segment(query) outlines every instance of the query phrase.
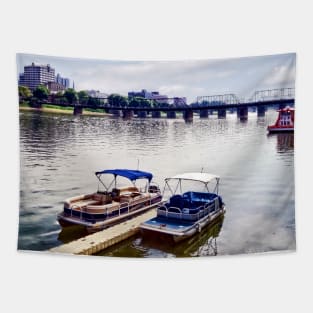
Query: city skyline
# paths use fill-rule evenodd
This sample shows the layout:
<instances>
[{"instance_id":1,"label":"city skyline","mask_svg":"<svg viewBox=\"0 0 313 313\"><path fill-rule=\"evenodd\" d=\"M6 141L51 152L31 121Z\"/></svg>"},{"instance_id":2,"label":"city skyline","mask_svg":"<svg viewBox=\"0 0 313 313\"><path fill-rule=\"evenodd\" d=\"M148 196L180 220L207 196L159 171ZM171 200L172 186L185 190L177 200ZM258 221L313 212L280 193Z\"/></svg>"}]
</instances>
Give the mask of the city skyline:
<instances>
[{"instance_id":1,"label":"city skyline","mask_svg":"<svg viewBox=\"0 0 313 313\"><path fill-rule=\"evenodd\" d=\"M32 63L41 64L49 64L65 77L69 77L75 82L75 90L86 90L95 89L109 94L116 93L127 96L128 92L145 89L158 91L171 97L186 97L188 103L195 101L196 97L200 96L229 93L233 93L240 97L250 98L255 90L281 88L294 88L295 78L296 53L226 59L167 61L122 61L59 57L30 54L17 54L17 72L18 76L23 70L24 66Z\"/></svg>"}]
</instances>

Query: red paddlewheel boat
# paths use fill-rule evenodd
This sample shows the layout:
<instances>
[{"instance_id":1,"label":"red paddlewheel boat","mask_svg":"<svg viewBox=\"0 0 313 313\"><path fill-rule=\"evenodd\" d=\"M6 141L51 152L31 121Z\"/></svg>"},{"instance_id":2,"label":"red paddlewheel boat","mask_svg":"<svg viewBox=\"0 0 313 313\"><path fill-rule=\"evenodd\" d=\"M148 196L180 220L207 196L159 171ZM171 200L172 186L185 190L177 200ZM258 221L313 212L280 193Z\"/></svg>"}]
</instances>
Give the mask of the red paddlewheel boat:
<instances>
[{"instance_id":1,"label":"red paddlewheel boat","mask_svg":"<svg viewBox=\"0 0 313 313\"><path fill-rule=\"evenodd\" d=\"M286 107L287 108L280 109L277 111L279 114L277 119L274 125L272 125L268 126L268 131L271 132L290 132L294 131L294 120L295 110L294 108Z\"/></svg>"}]
</instances>

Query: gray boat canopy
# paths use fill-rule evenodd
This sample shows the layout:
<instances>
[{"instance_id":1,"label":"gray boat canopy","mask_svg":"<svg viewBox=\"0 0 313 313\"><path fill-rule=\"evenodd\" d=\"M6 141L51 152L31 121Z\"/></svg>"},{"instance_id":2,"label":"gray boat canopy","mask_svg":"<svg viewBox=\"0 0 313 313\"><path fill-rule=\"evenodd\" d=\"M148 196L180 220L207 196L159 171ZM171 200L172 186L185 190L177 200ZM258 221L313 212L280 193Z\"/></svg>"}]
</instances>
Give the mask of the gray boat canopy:
<instances>
[{"instance_id":1,"label":"gray boat canopy","mask_svg":"<svg viewBox=\"0 0 313 313\"><path fill-rule=\"evenodd\" d=\"M196 173L185 173L176 175L172 177L166 178L165 181L174 180L188 180L199 181L205 184L207 184L211 181L215 179L217 181L219 181L220 177L214 174L206 173L198 172L200 173L194 172Z\"/></svg>"}]
</instances>

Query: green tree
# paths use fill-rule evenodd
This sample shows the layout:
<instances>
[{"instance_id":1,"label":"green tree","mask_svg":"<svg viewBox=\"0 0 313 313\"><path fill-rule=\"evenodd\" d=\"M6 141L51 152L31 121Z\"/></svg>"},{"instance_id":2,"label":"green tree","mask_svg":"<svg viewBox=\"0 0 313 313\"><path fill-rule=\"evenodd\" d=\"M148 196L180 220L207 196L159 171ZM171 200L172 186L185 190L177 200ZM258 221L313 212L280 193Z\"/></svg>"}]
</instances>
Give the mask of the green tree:
<instances>
[{"instance_id":1,"label":"green tree","mask_svg":"<svg viewBox=\"0 0 313 313\"><path fill-rule=\"evenodd\" d=\"M87 100L88 105L93 107L96 108L99 104L99 100L95 98L91 97L88 97L88 102Z\"/></svg>"},{"instance_id":2,"label":"green tree","mask_svg":"<svg viewBox=\"0 0 313 313\"><path fill-rule=\"evenodd\" d=\"M140 100L138 98L134 97L132 97L129 101L129 106L135 108L140 107Z\"/></svg>"},{"instance_id":3,"label":"green tree","mask_svg":"<svg viewBox=\"0 0 313 313\"><path fill-rule=\"evenodd\" d=\"M61 103L66 103L68 102L64 95L64 91L60 91L62 90L58 91L54 97L54 101L56 104Z\"/></svg>"},{"instance_id":4,"label":"green tree","mask_svg":"<svg viewBox=\"0 0 313 313\"><path fill-rule=\"evenodd\" d=\"M57 97L62 97L64 93L63 91L58 91L56 94Z\"/></svg>"},{"instance_id":5,"label":"green tree","mask_svg":"<svg viewBox=\"0 0 313 313\"><path fill-rule=\"evenodd\" d=\"M86 104L88 101L89 97L86 91L82 90L77 93L79 101L82 104Z\"/></svg>"},{"instance_id":6,"label":"green tree","mask_svg":"<svg viewBox=\"0 0 313 313\"><path fill-rule=\"evenodd\" d=\"M129 102L129 106L132 107L136 108L137 107L150 108L151 106L151 105L150 101L144 98L140 97L132 97Z\"/></svg>"},{"instance_id":7,"label":"green tree","mask_svg":"<svg viewBox=\"0 0 313 313\"><path fill-rule=\"evenodd\" d=\"M64 96L67 100L69 104L73 104L74 103L78 100L78 96L76 91L74 89L70 88L69 88L64 92Z\"/></svg>"},{"instance_id":8,"label":"green tree","mask_svg":"<svg viewBox=\"0 0 313 313\"><path fill-rule=\"evenodd\" d=\"M140 105L141 103L141 107L150 108L151 106L151 105L150 101L144 98L141 98L140 103L141 101Z\"/></svg>"},{"instance_id":9,"label":"green tree","mask_svg":"<svg viewBox=\"0 0 313 313\"><path fill-rule=\"evenodd\" d=\"M123 96L120 96L119 100L120 104L120 106L125 107L129 106L128 105L128 98Z\"/></svg>"},{"instance_id":10,"label":"green tree","mask_svg":"<svg viewBox=\"0 0 313 313\"><path fill-rule=\"evenodd\" d=\"M151 107L155 108L159 108L160 107L160 103L156 100L155 99L151 101L152 103L151 102Z\"/></svg>"},{"instance_id":11,"label":"green tree","mask_svg":"<svg viewBox=\"0 0 313 313\"><path fill-rule=\"evenodd\" d=\"M126 97L116 94L112 94L108 97L108 101L111 106L118 107L127 107L128 105L128 99Z\"/></svg>"},{"instance_id":12,"label":"green tree","mask_svg":"<svg viewBox=\"0 0 313 313\"><path fill-rule=\"evenodd\" d=\"M49 93L50 93L48 88L47 87L43 85L39 85L33 92L33 96L37 99L40 100L44 100L48 98Z\"/></svg>"},{"instance_id":13,"label":"green tree","mask_svg":"<svg viewBox=\"0 0 313 313\"><path fill-rule=\"evenodd\" d=\"M18 86L18 88L19 96L23 98L30 98L32 95L31 91L28 87L24 86Z\"/></svg>"}]
</instances>

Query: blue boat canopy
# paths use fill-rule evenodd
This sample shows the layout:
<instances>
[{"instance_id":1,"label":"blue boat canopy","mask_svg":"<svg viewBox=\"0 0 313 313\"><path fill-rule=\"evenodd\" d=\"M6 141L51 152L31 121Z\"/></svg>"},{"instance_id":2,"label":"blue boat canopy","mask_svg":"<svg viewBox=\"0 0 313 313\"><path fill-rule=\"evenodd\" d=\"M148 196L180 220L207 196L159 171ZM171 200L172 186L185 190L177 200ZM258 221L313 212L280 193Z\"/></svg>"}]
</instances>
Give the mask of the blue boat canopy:
<instances>
[{"instance_id":1,"label":"blue boat canopy","mask_svg":"<svg viewBox=\"0 0 313 313\"><path fill-rule=\"evenodd\" d=\"M152 173L137 170L121 169L112 169L110 170L106 170L100 171L95 173L97 176L103 174L111 174L115 176L120 176L125 177L132 181L139 179L143 179L145 178L151 181L153 176Z\"/></svg>"}]
</instances>

